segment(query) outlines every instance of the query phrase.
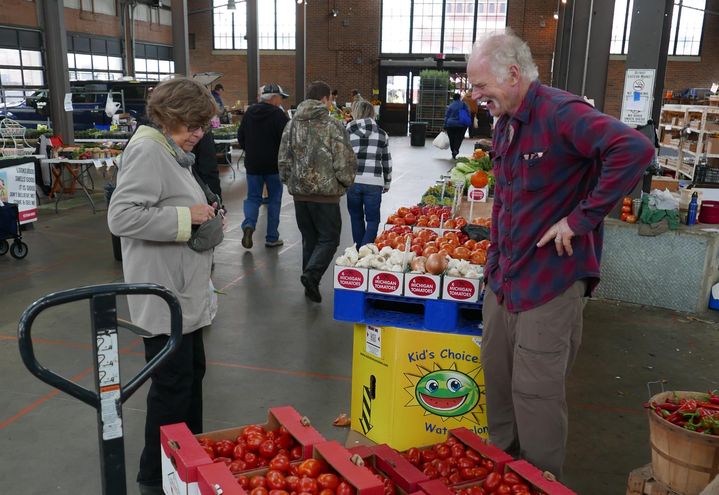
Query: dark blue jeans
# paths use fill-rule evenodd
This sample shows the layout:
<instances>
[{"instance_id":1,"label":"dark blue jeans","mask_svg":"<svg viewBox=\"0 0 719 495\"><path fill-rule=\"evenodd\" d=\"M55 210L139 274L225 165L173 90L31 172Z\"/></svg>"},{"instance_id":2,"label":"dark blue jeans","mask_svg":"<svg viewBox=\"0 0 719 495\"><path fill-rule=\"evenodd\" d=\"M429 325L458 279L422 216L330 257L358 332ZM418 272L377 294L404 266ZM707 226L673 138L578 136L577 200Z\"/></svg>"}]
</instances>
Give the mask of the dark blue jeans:
<instances>
[{"instance_id":1,"label":"dark blue jeans","mask_svg":"<svg viewBox=\"0 0 719 495\"><path fill-rule=\"evenodd\" d=\"M362 184L355 183L347 190L347 202L350 219L353 240L358 248L366 244L374 242L378 231L380 220L380 210L383 188L383 186Z\"/></svg>"},{"instance_id":2,"label":"dark blue jeans","mask_svg":"<svg viewBox=\"0 0 719 495\"><path fill-rule=\"evenodd\" d=\"M247 183L248 189L247 198L244 202L244 212L245 218L242 224L242 229L249 226L254 230L256 227L260 207L262 203L263 186L266 184L268 192L269 201L267 205L268 215L266 241L271 242L278 240L279 236L278 230L283 190L282 184L278 174L259 175L247 174Z\"/></svg>"}]
</instances>

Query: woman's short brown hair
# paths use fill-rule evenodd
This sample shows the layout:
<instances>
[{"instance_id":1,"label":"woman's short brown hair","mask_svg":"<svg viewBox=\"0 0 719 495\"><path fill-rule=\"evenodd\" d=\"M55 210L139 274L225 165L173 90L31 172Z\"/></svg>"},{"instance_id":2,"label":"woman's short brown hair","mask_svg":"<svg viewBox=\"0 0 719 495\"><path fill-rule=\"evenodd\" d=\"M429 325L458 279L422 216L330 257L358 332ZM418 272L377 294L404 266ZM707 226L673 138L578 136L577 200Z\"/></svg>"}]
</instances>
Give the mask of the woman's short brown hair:
<instances>
[{"instance_id":1,"label":"woman's short brown hair","mask_svg":"<svg viewBox=\"0 0 719 495\"><path fill-rule=\"evenodd\" d=\"M205 127L218 112L218 108L212 95L207 88L194 80L183 77L164 81L157 85L149 96L147 104L147 114L149 118L155 125L168 130L174 130L178 127L184 125L190 128Z\"/></svg>"}]
</instances>

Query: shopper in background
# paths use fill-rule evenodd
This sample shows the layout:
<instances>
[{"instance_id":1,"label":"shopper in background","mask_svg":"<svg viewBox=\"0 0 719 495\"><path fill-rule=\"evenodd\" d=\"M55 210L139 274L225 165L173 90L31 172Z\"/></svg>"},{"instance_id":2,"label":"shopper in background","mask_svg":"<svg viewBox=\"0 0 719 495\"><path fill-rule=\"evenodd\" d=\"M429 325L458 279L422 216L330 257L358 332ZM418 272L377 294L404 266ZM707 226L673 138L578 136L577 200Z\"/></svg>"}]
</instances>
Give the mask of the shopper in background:
<instances>
[{"instance_id":1,"label":"shopper in background","mask_svg":"<svg viewBox=\"0 0 719 495\"><path fill-rule=\"evenodd\" d=\"M283 241L279 238L279 226L283 187L278 170L278 154L283 131L289 119L280 105L288 96L279 85L272 83L263 86L259 103L251 105L245 113L238 131L238 141L240 148L245 150L245 165L247 172L247 197L244 203L244 213L242 246L247 249L251 249L253 245L253 234L256 228L260 207L263 202L263 190L266 185L268 194L267 209L268 213L265 247L278 247L283 245Z\"/></svg>"},{"instance_id":2,"label":"shopper in background","mask_svg":"<svg viewBox=\"0 0 719 495\"><path fill-rule=\"evenodd\" d=\"M448 135L450 143L450 148L452 155L452 159L455 159L460 149L462 142L467 131L468 125L460 120L460 112L463 110L469 114L469 109L460 99L460 94L456 92L453 96L453 102L447 108L445 115L444 127Z\"/></svg>"},{"instance_id":3,"label":"shopper in background","mask_svg":"<svg viewBox=\"0 0 719 495\"><path fill-rule=\"evenodd\" d=\"M199 252L190 248L187 242L194 227L214 218L216 205L209 205L205 194L190 170L196 158L190 152L203 136L204 129L218 110L210 92L197 82L184 78L176 78L158 84L148 101L147 113L153 125L140 127L129 142L122 156L117 178L117 186L112 196L108 211L108 225L113 234L121 237L124 279L126 283L156 283L169 289L178 297L182 311L183 338L178 350L172 354L153 372L147 399L147 412L145 428L145 443L137 479L141 494L163 494L160 458L160 426L184 421L195 434L202 431L202 382L205 371L203 329L211 324L210 303L210 276L213 250ZM145 357L148 362L162 350L168 341L170 329L170 311L153 296L133 296L127 298L132 322L154 335L144 339Z\"/></svg>"},{"instance_id":4,"label":"shopper in background","mask_svg":"<svg viewBox=\"0 0 719 495\"><path fill-rule=\"evenodd\" d=\"M195 161L193 165L193 170L210 189L211 191L220 197L222 196L217 159L217 150L212 130L208 129L200 140L195 146L192 151L195 156ZM219 119L214 116L212 127L219 127Z\"/></svg>"},{"instance_id":5,"label":"shopper in background","mask_svg":"<svg viewBox=\"0 0 719 495\"><path fill-rule=\"evenodd\" d=\"M489 36L475 46L468 63L468 77L474 88L473 96L485 102L492 115L498 118L493 139L495 184L490 246L485 272L487 287L483 308L484 326L481 355L485 373L489 435L493 444L561 477L564 463L568 424L565 384L581 341L584 299L599 282L603 219L620 198L630 192L654 157L654 147L643 135L593 108L578 96L540 84L529 46L510 31Z\"/></svg>"},{"instance_id":6,"label":"shopper in background","mask_svg":"<svg viewBox=\"0 0 719 495\"><path fill-rule=\"evenodd\" d=\"M391 183L392 163L388 145L389 141L387 133L378 126L375 120L374 108L368 101L362 101L354 104L353 115L353 120L347 127L351 144L357 158L357 173L354 183L347 191L347 204L351 222L353 240L357 248L374 241L377 235L380 219L380 209L382 194L388 191Z\"/></svg>"},{"instance_id":7,"label":"shopper in background","mask_svg":"<svg viewBox=\"0 0 719 495\"><path fill-rule=\"evenodd\" d=\"M475 117L477 116L478 109L478 105L476 100L472 98L471 91L467 91L462 98L462 102L465 104L469 111L471 118L472 123L469 127L469 137L472 138L477 136L477 129Z\"/></svg>"},{"instance_id":8,"label":"shopper in background","mask_svg":"<svg viewBox=\"0 0 719 495\"><path fill-rule=\"evenodd\" d=\"M222 94L224 93L224 89L223 84L217 83L212 91L212 95L217 105L220 110L220 113L224 113L225 107L222 98Z\"/></svg>"},{"instance_id":9,"label":"shopper in background","mask_svg":"<svg viewBox=\"0 0 719 495\"><path fill-rule=\"evenodd\" d=\"M361 95L358 89L353 89L351 92L351 102L353 103L364 100L364 99Z\"/></svg>"},{"instance_id":10,"label":"shopper in background","mask_svg":"<svg viewBox=\"0 0 719 495\"><path fill-rule=\"evenodd\" d=\"M340 241L341 227L340 198L354 182L357 163L347 132L342 124L330 116L330 88L325 82L315 81L307 88L307 99L300 104L293 118L283 131L278 161L280 177L294 199L295 210L298 227L302 235L302 274L300 279L305 289L306 296L313 302L322 302L318 284L332 260Z\"/></svg>"}]
</instances>

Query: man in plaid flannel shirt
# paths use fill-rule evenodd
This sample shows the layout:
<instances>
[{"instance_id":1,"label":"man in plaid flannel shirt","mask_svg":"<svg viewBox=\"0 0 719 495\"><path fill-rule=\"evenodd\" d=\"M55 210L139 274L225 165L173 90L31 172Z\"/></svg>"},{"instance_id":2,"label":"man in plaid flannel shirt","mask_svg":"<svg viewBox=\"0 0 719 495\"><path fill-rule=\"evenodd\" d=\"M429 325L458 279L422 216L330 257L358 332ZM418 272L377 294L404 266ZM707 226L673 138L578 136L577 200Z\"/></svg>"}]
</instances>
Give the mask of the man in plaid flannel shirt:
<instances>
[{"instance_id":1,"label":"man in plaid flannel shirt","mask_svg":"<svg viewBox=\"0 0 719 495\"><path fill-rule=\"evenodd\" d=\"M493 172L497 181L492 212L491 245L485 270L484 328L481 357L484 366L490 441L513 455L520 455L540 468L561 476L565 454L568 425L565 383L580 344L585 298L599 282L604 218L622 197L632 190L651 161L655 150L647 138L615 119L600 112L575 95L539 84L537 70L527 44L510 32L491 35L475 46L468 63L468 78L473 87L473 97L485 102L492 115L498 118L493 135Z\"/></svg>"}]
</instances>

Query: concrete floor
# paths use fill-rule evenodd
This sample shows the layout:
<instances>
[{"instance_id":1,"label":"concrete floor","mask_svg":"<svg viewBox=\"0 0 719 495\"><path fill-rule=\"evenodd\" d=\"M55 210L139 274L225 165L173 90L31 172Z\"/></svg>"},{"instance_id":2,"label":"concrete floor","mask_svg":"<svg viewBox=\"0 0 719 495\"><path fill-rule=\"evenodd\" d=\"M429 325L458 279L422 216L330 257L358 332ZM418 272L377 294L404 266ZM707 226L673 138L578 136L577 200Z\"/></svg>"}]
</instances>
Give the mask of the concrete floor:
<instances>
[{"instance_id":1,"label":"concrete floor","mask_svg":"<svg viewBox=\"0 0 719 495\"><path fill-rule=\"evenodd\" d=\"M216 250L215 284L221 291L219 313L205 340L209 367L205 381L205 426L209 430L262 421L268 407L289 404L306 414L326 437L343 441L348 430L332 427L332 421L340 412L350 412L351 324L333 322L331 272L320 287L325 301L321 306L307 302L299 282L300 236L295 224L291 196L284 197L280 230L286 246L277 250L266 250L261 242L250 252L240 247L243 196L246 190L244 175L224 173L222 186L229 210L229 230L224 243ZM20 360L16 337L19 314L35 299L54 291L86 285L122 281L121 264L114 261L103 210L94 215L81 200L78 207L55 213L44 209L34 229L25 233L31 253L22 261L0 256L0 456L0 493L35 494L100 494L96 413L91 408L48 387L29 374ZM718 324L674 312L591 300L585 312L584 343L568 387L571 419L565 482L580 494L624 494L628 472L650 461L647 422L640 404L648 398L647 382L665 379L669 390L703 390L719 388L716 359L719 349ZM33 334L38 359L47 367L92 388L92 369L88 305L80 303L52 310L37 320ZM450 166L449 154L429 146L411 149L408 138L394 138L391 145L395 168L392 191L383 198L382 215L417 201L422 191ZM143 435L145 386L124 405L128 493L136 493L135 477ZM121 336L123 381L127 381L144 364L140 340L126 332ZM351 244L345 205L342 247ZM473 141L464 141L463 154L470 154ZM262 241L263 217L255 241Z\"/></svg>"}]
</instances>

